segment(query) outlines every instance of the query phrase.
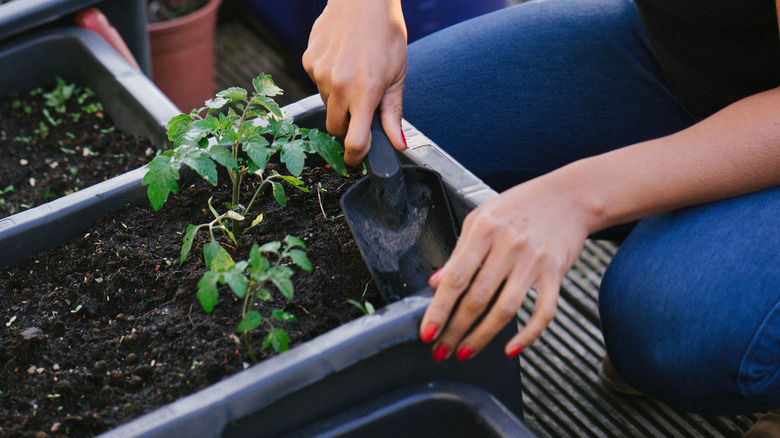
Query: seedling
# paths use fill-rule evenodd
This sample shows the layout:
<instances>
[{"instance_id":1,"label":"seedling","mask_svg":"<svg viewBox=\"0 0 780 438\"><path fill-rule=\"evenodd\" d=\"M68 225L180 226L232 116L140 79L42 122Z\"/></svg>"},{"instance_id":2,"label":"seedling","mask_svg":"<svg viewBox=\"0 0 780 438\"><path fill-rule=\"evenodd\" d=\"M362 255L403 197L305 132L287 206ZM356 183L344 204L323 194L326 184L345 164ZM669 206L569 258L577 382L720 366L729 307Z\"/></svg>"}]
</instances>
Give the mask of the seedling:
<instances>
[{"instance_id":1,"label":"seedling","mask_svg":"<svg viewBox=\"0 0 780 438\"><path fill-rule=\"evenodd\" d=\"M254 309L256 300L272 300L272 295L264 286L269 282L288 300L293 296L292 276L294 272L291 263L308 272L312 267L303 250L306 246L298 239L288 235L283 241L252 246L248 259L236 262L216 236L222 234L232 246L249 230L263 221L263 214L252 209L256 199L269 186L278 205L286 206L286 198L283 183L308 193L299 177L308 154L318 154L340 174L346 174L341 145L331 136L315 129L298 128L274 101L272 97L282 93L269 76L262 74L253 81L254 92L250 95L245 89L234 87L221 91L203 107L174 117L167 124L169 140L173 142L173 149L163 152L147 165L148 171L143 180L152 207L156 210L162 208L170 194L179 192L179 170L182 165L188 166L213 186L218 184L218 165L225 170L231 182L231 201L225 205L227 211L218 211L209 198L208 207L214 218L210 222L188 226L184 234L179 262L184 263L200 230L208 230L209 241L204 248L204 259L207 270L198 283L198 299L206 312L211 312L217 301L219 284L227 285L236 297L243 300L241 320L236 331L243 334L250 359L255 360L249 337L250 332L264 323L269 326L263 349L270 345L277 352L285 351L290 339L282 329L275 327L271 321L291 321L294 316L279 309L273 311L271 317L263 317ZM269 159L277 152L289 175L266 169ZM251 176L258 178L260 182L253 193L241 193L242 179Z\"/></svg>"}]
</instances>

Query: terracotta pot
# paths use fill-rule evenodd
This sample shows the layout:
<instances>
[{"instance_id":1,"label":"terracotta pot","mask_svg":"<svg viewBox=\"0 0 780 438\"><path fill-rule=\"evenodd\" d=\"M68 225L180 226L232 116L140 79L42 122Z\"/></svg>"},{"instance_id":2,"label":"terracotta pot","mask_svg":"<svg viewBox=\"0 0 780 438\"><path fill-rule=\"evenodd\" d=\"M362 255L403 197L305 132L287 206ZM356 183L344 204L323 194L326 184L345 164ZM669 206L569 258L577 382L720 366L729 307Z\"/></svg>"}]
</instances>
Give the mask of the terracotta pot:
<instances>
[{"instance_id":1,"label":"terracotta pot","mask_svg":"<svg viewBox=\"0 0 780 438\"><path fill-rule=\"evenodd\" d=\"M217 14L221 0L209 0L206 6L188 15L170 20L148 24L152 70L152 80L182 111L187 113L194 108L202 107L205 100L214 97L214 73L215 37Z\"/></svg>"}]
</instances>

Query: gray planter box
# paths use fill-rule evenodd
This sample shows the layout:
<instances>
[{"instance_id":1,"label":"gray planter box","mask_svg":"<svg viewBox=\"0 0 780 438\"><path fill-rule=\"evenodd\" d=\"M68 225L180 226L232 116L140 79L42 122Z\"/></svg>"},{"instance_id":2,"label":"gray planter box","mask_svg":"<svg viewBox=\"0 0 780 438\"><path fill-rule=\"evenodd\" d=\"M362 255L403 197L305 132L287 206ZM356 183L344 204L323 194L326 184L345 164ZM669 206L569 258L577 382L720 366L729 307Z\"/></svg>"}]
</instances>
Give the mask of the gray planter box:
<instances>
[{"instance_id":1,"label":"gray planter box","mask_svg":"<svg viewBox=\"0 0 780 438\"><path fill-rule=\"evenodd\" d=\"M334 437L379 436L430 436L442 431L448 436L484 436L527 437L531 435L520 420L523 414L519 360L507 360L502 347L515 332L511 324L476 358L463 362L453 359L440 363L433 361L429 347L418 340L419 321L430 300L431 290L424 290L329 332L276 357L251 367L216 384L105 433L103 437L230 437L325 436ZM53 246L81 232L98 217L133 203L147 202L145 188L140 184L145 169L138 169L58 200L10 217L0 223L0 247L4 248L2 264L21 262L26 256L21 251L34 246L36 251ZM410 147L401 160L430 167L441 173L459 220L472 208L495 193L451 158L411 125L403 127ZM324 109L318 96L313 96L284 108L302 126L321 129L324 124ZM161 121L152 116L147 127L159 126Z\"/></svg>"},{"instance_id":2,"label":"gray planter box","mask_svg":"<svg viewBox=\"0 0 780 438\"><path fill-rule=\"evenodd\" d=\"M142 70L148 74L150 70L149 41L146 25L146 0L14 0L0 6L0 42L19 35L37 31L46 28L53 28L74 25L74 14L83 9L94 6L101 10L120 34L137 61Z\"/></svg>"},{"instance_id":3,"label":"gray planter box","mask_svg":"<svg viewBox=\"0 0 780 438\"><path fill-rule=\"evenodd\" d=\"M23 93L42 85L58 76L70 82L75 82L93 89L107 112L122 131L129 134L151 138L155 144L162 146L167 140L164 124L179 111L146 76L131 67L101 38L92 32L70 27L37 32L28 37L6 42L0 46L0 94ZM137 186L145 170L139 169L45 204L0 220L0 235L3 242L0 254L0 267L23 260L51 244L58 245L90 225L99 217L139 197L146 192Z\"/></svg>"}]
</instances>

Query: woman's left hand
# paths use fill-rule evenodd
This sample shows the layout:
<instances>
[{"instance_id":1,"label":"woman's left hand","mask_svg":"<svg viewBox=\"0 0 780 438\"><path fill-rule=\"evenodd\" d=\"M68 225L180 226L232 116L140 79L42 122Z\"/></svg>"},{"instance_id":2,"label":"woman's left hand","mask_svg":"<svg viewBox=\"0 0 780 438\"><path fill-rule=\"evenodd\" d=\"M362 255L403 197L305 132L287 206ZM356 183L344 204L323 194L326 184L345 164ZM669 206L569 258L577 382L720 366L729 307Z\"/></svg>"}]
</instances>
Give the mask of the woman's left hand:
<instances>
[{"instance_id":1,"label":"woman's left hand","mask_svg":"<svg viewBox=\"0 0 780 438\"><path fill-rule=\"evenodd\" d=\"M436 290L434 297L423 317L420 328L423 342L434 342L433 358L441 362L453 352L463 361L480 352L504 326L513 320L531 287L538 292L534 313L529 321L505 347L506 356L513 357L536 340L554 317L562 278L579 256L589 232L587 211L579 200L572 198L571 191L553 179L544 176L517 186L482 204L466 217L460 238L448 262L428 280ZM487 309L486 317L472 331L468 330Z\"/></svg>"}]
</instances>

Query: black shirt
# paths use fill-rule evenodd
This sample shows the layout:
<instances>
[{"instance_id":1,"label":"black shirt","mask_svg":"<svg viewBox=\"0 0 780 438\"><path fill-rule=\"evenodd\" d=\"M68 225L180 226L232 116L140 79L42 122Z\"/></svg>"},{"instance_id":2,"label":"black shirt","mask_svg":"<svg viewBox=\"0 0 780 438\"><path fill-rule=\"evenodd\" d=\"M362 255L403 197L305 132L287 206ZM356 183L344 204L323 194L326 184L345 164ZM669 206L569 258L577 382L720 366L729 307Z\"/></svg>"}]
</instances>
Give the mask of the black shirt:
<instances>
[{"instance_id":1,"label":"black shirt","mask_svg":"<svg viewBox=\"0 0 780 438\"><path fill-rule=\"evenodd\" d=\"M739 99L780 85L780 38L774 0L635 0L640 17L649 35L667 82L674 93L693 115L703 118Z\"/></svg>"}]
</instances>

